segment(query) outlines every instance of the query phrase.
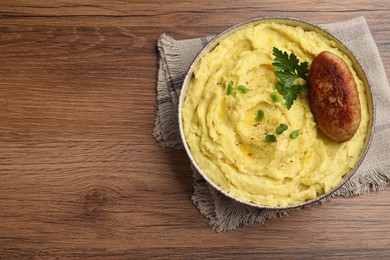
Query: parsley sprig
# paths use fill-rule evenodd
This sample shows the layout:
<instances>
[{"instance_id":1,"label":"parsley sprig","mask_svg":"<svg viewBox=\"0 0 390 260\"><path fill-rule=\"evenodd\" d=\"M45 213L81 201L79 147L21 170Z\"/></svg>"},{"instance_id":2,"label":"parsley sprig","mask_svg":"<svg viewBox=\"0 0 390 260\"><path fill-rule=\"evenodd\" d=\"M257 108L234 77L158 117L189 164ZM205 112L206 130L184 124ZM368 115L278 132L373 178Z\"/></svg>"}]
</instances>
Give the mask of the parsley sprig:
<instances>
[{"instance_id":1,"label":"parsley sprig","mask_svg":"<svg viewBox=\"0 0 390 260\"><path fill-rule=\"evenodd\" d=\"M275 57L274 61L272 64L275 69L276 69L275 73L279 80L279 81L276 85L276 89L282 94L285 100L285 107L289 110L294 102L297 98L299 93L308 91L306 84L302 85L294 84L296 79L300 78L306 81L309 70L308 63L306 62L300 62L296 55L292 52L289 56L287 52L283 52L275 47L273 49L273 54Z\"/></svg>"}]
</instances>

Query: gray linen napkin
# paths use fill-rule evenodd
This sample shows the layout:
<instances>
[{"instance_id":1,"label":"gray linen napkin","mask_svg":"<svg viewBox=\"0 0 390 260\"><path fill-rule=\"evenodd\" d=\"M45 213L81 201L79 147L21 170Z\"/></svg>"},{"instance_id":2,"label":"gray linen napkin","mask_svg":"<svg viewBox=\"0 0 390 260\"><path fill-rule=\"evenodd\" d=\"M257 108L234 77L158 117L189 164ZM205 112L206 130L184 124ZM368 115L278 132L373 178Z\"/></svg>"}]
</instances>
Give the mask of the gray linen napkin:
<instances>
[{"instance_id":1,"label":"gray linen napkin","mask_svg":"<svg viewBox=\"0 0 390 260\"><path fill-rule=\"evenodd\" d=\"M379 191L390 183L390 113L386 113L390 110L390 89L379 53L364 17L358 17L350 20L320 25L320 26L336 35L357 57L365 69L369 80L372 86L372 90L376 105L376 121L372 144L366 157L356 174L341 188L333 196L346 196L359 195L367 191ZM207 37L177 41L164 34L158 39L159 61L155 128L153 134L162 147L183 148L178 127L177 108L182 82L188 68L196 55L207 43L213 37ZM242 227L255 222L264 223L267 219L286 215L288 211L278 210L257 209L237 202L223 195L207 184L200 174L192 166L194 181L194 190L192 199L202 215L206 217L214 230L218 232Z\"/></svg>"}]
</instances>

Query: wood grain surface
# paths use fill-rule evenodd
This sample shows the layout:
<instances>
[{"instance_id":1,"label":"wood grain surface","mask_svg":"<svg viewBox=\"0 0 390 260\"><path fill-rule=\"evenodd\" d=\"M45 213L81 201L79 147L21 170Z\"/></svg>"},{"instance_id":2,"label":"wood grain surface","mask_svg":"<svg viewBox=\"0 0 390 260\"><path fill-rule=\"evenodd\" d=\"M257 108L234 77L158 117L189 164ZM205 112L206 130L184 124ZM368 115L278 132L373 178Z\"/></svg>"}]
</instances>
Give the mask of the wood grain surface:
<instances>
[{"instance_id":1,"label":"wood grain surface","mask_svg":"<svg viewBox=\"0 0 390 260\"><path fill-rule=\"evenodd\" d=\"M390 259L390 189L357 197L336 199L319 207L293 212L290 216L218 234L213 231L191 202L192 180L189 162L183 150L161 149L152 136L157 68L157 55L156 42L162 32L179 39L215 34L238 22L254 17L283 15L304 19L314 23L332 22L359 16L366 17L384 63L386 73L390 76L390 2L381 0L365 1L308 1L232 1L137 1L63 0L53 1L33 0L0 1L0 259L144 259L148 258L169 259L318 259L326 258L345 259Z\"/></svg>"}]
</instances>

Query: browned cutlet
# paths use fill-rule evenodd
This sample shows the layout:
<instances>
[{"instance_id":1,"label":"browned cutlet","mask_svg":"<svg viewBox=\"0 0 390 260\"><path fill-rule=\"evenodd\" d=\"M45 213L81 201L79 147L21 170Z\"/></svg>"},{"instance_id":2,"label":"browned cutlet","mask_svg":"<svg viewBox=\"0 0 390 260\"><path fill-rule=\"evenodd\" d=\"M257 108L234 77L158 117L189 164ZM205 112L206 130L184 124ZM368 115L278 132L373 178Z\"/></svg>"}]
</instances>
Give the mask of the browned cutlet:
<instances>
[{"instance_id":1,"label":"browned cutlet","mask_svg":"<svg viewBox=\"0 0 390 260\"><path fill-rule=\"evenodd\" d=\"M318 127L330 138L338 142L342 142L350 140L356 132L360 124L361 118L361 112L358 89L354 78L351 71L348 66L340 56L328 51L324 51L315 57L311 65L307 83L309 89L308 94L310 107Z\"/></svg>"}]
</instances>

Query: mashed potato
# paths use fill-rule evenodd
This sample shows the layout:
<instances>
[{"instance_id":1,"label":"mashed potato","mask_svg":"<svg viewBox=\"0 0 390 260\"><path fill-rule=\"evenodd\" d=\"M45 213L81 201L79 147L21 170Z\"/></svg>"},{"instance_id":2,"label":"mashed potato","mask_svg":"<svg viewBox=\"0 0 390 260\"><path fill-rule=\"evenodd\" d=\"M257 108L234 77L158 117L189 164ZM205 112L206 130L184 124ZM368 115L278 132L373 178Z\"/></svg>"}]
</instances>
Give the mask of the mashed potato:
<instances>
[{"instance_id":1,"label":"mashed potato","mask_svg":"<svg viewBox=\"0 0 390 260\"><path fill-rule=\"evenodd\" d=\"M262 23L255 25L248 25L223 39L218 46L202 58L194 72L194 76L190 83L182 111L183 128L187 143L196 162L209 179L232 196L244 201L266 206L286 206L298 204L313 199L337 186L357 163L364 149L364 145L367 134L369 117L363 83L357 76L348 57L339 50L334 42L313 31L305 31L301 28L272 23ZM308 62L309 66L316 55L325 50L331 51L342 57L351 68L358 86L362 115L360 127L354 137L349 142L337 143L327 138L316 126L308 102L306 93L301 93L289 111L282 102L272 102L271 93L275 91L277 80L272 64L274 57L272 53L273 47L295 54L299 60ZM275 130L281 123L286 124L289 128L281 135L276 134ZM265 135L274 134L278 139L272 143L265 142ZM259 110L264 110L265 118L257 122L256 117ZM230 81L234 82L232 95L227 95L227 88ZM293 140L289 135L293 130L299 130L299 136ZM244 94L236 88L241 84L250 91Z\"/></svg>"}]
</instances>

